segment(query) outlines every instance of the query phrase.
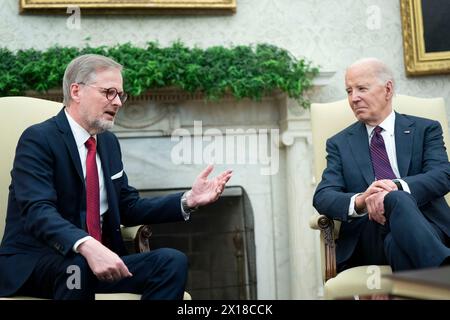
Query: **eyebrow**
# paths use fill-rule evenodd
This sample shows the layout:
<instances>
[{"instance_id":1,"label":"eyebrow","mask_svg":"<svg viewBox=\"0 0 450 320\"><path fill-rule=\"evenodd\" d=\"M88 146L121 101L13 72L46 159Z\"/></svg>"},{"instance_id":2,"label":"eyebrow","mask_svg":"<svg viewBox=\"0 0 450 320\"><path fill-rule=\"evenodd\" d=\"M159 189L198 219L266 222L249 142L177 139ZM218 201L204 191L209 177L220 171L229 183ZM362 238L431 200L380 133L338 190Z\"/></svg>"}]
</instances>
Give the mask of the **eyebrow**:
<instances>
[{"instance_id":1,"label":"eyebrow","mask_svg":"<svg viewBox=\"0 0 450 320\"><path fill-rule=\"evenodd\" d=\"M346 88L359 87L364 86L368 87L371 85L368 83L359 83L355 84L351 86L346 86Z\"/></svg>"},{"instance_id":2,"label":"eyebrow","mask_svg":"<svg viewBox=\"0 0 450 320\"><path fill-rule=\"evenodd\" d=\"M100 86L98 87L106 91L111 89L115 89L117 92L122 93L125 91L121 90L117 89L119 88L113 87L100 87Z\"/></svg>"}]
</instances>

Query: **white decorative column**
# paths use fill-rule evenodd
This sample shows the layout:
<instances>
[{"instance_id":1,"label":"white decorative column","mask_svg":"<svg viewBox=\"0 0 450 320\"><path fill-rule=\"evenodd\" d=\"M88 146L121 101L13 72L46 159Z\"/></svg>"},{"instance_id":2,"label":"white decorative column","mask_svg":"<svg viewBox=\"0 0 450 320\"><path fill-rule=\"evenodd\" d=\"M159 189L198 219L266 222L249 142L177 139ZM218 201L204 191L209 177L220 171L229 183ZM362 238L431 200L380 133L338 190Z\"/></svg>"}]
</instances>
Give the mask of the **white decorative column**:
<instances>
[{"instance_id":1,"label":"white decorative column","mask_svg":"<svg viewBox=\"0 0 450 320\"><path fill-rule=\"evenodd\" d=\"M317 236L309 227L309 217L313 214L312 199L314 188L312 177L312 161L311 138L309 111L303 109L294 101L288 99L280 111L281 119L281 141L286 150L287 192L289 231L289 247L291 286L291 299L316 299L318 290L317 284L320 273L320 267L317 263L317 241Z\"/></svg>"},{"instance_id":2,"label":"white decorative column","mask_svg":"<svg viewBox=\"0 0 450 320\"><path fill-rule=\"evenodd\" d=\"M321 269L318 250L319 234L309 228L309 220L314 211L312 204L312 199L316 185L313 176L313 167L312 142L310 118L310 112L299 106L295 100L287 99L286 103L280 104L280 113L281 147L286 149L286 185L289 229L289 246L291 289L291 299L317 299L322 291L320 278ZM322 72L314 83L316 87L325 86L335 73L330 71Z\"/></svg>"}]
</instances>

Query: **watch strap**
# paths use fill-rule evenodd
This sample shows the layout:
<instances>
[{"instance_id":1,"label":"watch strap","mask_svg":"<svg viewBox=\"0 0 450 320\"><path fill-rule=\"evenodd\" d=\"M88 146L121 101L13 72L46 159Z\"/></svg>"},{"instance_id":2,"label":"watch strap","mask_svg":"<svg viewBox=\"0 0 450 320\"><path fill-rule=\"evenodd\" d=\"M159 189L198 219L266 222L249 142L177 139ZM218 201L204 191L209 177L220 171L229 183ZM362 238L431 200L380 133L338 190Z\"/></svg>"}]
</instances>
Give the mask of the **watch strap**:
<instances>
[{"instance_id":1,"label":"watch strap","mask_svg":"<svg viewBox=\"0 0 450 320\"><path fill-rule=\"evenodd\" d=\"M198 210L198 207L189 207L187 203L187 197L189 190L182 195L181 200L182 207L184 212L189 214Z\"/></svg>"},{"instance_id":2,"label":"watch strap","mask_svg":"<svg viewBox=\"0 0 450 320\"><path fill-rule=\"evenodd\" d=\"M399 191L403 191L403 187L400 181L396 179L392 180L396 185Z\"/></svg>"}]
</instances>

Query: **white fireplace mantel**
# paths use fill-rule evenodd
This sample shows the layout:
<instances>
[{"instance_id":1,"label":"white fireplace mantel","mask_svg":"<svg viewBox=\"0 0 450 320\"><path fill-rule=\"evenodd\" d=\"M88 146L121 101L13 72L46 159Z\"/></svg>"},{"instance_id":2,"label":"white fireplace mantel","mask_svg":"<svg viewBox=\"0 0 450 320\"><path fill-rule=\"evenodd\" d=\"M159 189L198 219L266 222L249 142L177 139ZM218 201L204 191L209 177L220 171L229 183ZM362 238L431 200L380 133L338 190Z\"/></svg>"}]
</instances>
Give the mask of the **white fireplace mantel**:
<instances>
[{"instance_id":1,"label":"white fireplace mantel","mask_svg":"<svg viewBox=\"0 0 450 320\"><path fill-rule=\"evenodd\" d=\"M132 100L119 112L114 130L121 141L124 165L131 185L139 189L156 189L189 188L198 174L211 160L215 162L215 174L231 167L234 172L229 186L242 186L247 192L253 211L255 231L257 282L257 294L259 299L316 299L320 291L320 267L317 262L317 234L308 227L309 218L313 212L312 197L315 186L312 179L311 133L309 111L302 109L296 102L279 93L264 98L258 102L245 99L238 101L230 97L214 102L207 102L200 97L194 97L171 90ZM181 157L178 150L184 146L181 141L189 141L191 149L190 157ZM212 146L223 146L223 154L215 153L214 160L207 157ZM248 142L243 148L237 142L240 138ZM253 148L250 141L257 142L257 149ZM267 150L262 147L264 141L268 141ZM335 73L328 73L324 78L329 78ZM323 78L318 85L325 85ZM265 154L261 151L270 151L270 155Z\"/></svg>"}]
</instances>

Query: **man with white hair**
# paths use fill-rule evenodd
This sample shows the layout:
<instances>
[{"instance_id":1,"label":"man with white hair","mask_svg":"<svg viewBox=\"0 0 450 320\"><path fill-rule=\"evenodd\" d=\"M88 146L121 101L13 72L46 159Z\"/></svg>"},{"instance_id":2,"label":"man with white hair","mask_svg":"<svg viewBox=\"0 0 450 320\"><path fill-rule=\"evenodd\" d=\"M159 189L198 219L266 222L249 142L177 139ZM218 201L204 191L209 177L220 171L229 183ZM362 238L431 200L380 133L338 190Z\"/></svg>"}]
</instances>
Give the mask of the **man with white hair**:
<instances>
[{"instance_id":1,"label":"man with white hair","mask_svg":"<svg viewBox=\"0 0 450 320\"><path fill-rule=\"evenodd\" d=\"M358 121L327 140L327 166L315 193L313 203L318 212L342 221L337 246L337 271L360 265L379 264L390 264L394 271L439 266L449 263L450 209L444 198L450 190L450 166L443 140L442 129L437 121L396 113L393 109L394 82L392 72L382 61L374 58L365 58L354 63L346 70L345 83L349 104Z\"/></svg>"}]
</instances>

